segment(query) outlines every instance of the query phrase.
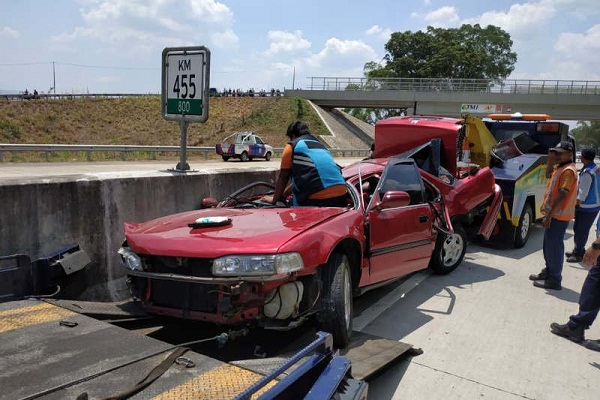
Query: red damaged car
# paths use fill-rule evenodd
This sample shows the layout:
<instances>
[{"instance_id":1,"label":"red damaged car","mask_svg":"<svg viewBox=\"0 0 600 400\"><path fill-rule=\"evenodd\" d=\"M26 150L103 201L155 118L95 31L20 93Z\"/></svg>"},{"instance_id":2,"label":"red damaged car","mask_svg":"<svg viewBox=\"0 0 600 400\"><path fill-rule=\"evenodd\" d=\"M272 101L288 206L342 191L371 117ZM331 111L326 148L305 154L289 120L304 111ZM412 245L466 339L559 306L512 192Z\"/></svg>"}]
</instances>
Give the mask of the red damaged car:
<instances>
[{"instance_id":1,"label":"red damaged car","mask_svg":"<svg viewBox=\"0 0 600 400\"><path fill-rule=\"evenodd\" d=\"M125 244L119 249L133 296L151 313L228 325L250 324L275 329L290 329L309 319L314 320L319 329L332 333L337 347L343 347L348 343L352 330L353 297L373 288L428 267L441 274L451 272L462 260L467 245L461 226L453 227L451 220L461 220L463 212L480 214L470 216L471 223L477 224L481 234L489 234L495 223L501 196L489 170L483 168L464 179L445 178L438 169L427 172L423 167L423 158L429 157L432 163L436 155L435 144L428 143L401 157L366 160L343 169L347 184L348 205L344 207L292 207L282 203L274 206L260 201L261 196L273 192L273 185L263 182L255 182L235 192L211 207L164 217L142 223L125 223ZM450 207L448 198L457 204Z\"/></svg>"}]
</instances>

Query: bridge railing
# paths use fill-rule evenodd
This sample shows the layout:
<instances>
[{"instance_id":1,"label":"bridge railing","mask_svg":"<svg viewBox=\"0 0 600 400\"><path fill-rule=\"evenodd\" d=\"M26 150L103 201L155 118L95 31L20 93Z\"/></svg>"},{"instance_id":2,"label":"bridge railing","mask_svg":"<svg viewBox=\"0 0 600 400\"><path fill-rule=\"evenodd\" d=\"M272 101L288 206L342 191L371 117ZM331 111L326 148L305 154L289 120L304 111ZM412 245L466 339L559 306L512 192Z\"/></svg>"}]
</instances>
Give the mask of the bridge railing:
<instances>
[{"instance_id":1,"label":"bridge railing","mask_svg":"<svg viewBox=\"0 0 600 400\"><path fill-rule=\"evenodd\" d=\"M140 153L149 153L151 159L156 159L157 156L164 154L179 154L180 150L180 146L154 146L132 145L78 145L56 144L0 144L0 162L4 162L6 157L4 153L21 152L33 152L44 153L46 162L50 162L52 153L62 152L75 153L85 153L87 161L94 161L91 153L104 153L119 154L121 162L130 159L128 156L134 153L138 153L138 160ZM365 157L369 154L369 149L330 149L330 152L337 157ZM186 154L202 154L206 160L212 158L219 158L215 151L215 147L205 147L191 146L186 148ZM273 148L275 158L281 156L284 148Z\"/></svg>"},{"instance_id":2,"label":"bridge railing","mask_svg":"<svg viewBox=\"0 0 600 400\"><path fill-rule=\"evenodd\" d=\"M356 91L393 90L416 91L457 92L467 92L519 94L538 94L555 95L559 94L580 95L600 95L600 81L556 80L506 80L499 82L486 79L423 78L379 78L375 79L351 77L309 77L310 83L307 90Z\"/></svg>"}]
</instances>

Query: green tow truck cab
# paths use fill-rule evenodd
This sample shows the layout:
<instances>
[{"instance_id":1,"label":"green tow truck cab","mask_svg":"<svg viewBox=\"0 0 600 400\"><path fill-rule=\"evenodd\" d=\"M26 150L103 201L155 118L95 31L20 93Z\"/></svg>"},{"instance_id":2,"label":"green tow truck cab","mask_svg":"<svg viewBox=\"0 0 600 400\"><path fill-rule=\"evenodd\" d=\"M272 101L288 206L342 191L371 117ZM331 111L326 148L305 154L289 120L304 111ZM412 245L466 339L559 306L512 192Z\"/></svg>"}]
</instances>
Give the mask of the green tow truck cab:
<instances>
[{"instance_id":1,"label":"green tow truck cab","mask_svg":"<svg viewBox=\"0 0 600 400\"><path fill-rule=\"evenodd\" d=\"M569 140L575 146L574 138L569 133L569 125L556 121L551 121L551 116L544 114L489 114L485 120L475 116L464 116L465 131L459 138L458 147L463 149L458 159L464 163L490 167L495 177L496 183L502 188L503 202L495 234L490 240L511 244L516 248L524 247L529 237L531 224L543 217L540 211L548 181L554 167L553 161L549 159L549 149L557 145L560 141Z\"/></svg>"}]
</instances>

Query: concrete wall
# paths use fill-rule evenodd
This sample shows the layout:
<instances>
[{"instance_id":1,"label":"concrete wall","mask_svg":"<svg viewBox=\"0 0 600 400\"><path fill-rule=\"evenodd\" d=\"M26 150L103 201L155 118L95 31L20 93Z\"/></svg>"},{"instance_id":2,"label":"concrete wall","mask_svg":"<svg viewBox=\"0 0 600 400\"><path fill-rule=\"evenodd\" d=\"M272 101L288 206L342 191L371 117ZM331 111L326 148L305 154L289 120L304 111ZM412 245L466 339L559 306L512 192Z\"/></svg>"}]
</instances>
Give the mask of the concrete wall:
<instances>
[{"instance_id":1,"label":"concrete wall","mask_svg":"<svg viewBox=\"0 0 600 400\"><path fill-rule=\"evenodd\" d=\"M62 295L67 298L101 301L117 301L127 298L129 294L124 281L124 275L117 252L124 237L123 222L140 222L169 214L197 209L203 197L223 198L227 194L253 181L275 182L277 169L256 171L225 170L217 173L191 172L186 174L162 172L131 176L113 174L72 176L47 179L33 179L14 182L0 182L0 256L19 253L29 255L33 261L68 244L78 244L92 258L92 263L67 287L62 287Z\"/></svg>"}]
</instances>

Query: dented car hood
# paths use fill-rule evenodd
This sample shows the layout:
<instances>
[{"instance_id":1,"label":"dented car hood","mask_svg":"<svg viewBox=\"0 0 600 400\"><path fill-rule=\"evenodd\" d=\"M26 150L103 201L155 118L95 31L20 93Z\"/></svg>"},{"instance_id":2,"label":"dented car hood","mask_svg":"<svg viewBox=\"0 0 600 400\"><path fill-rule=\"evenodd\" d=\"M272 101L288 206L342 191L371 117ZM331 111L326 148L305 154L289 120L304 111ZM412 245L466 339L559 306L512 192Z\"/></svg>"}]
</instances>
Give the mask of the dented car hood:
<instances>
[{"instance_id":1,"label":"dented car hood","mask_svg":"<svg viewBox=\"0 0 600 400\"><path fill-rule=\"evenodd\" d=\"M314 207L297 207L295 208L274 208L250 209L214 208L187 212L168 216L142 223L125 223L125 235L129 247L138 254L143 254L185 257L212 258L230 254L276 253L282 245L288 242L301 233L347 210L342 208ZM188 226L198 220L210 217L226 217L232 222L219 226L203 226L195 228Z\"/></svg>"}]
</instances>

